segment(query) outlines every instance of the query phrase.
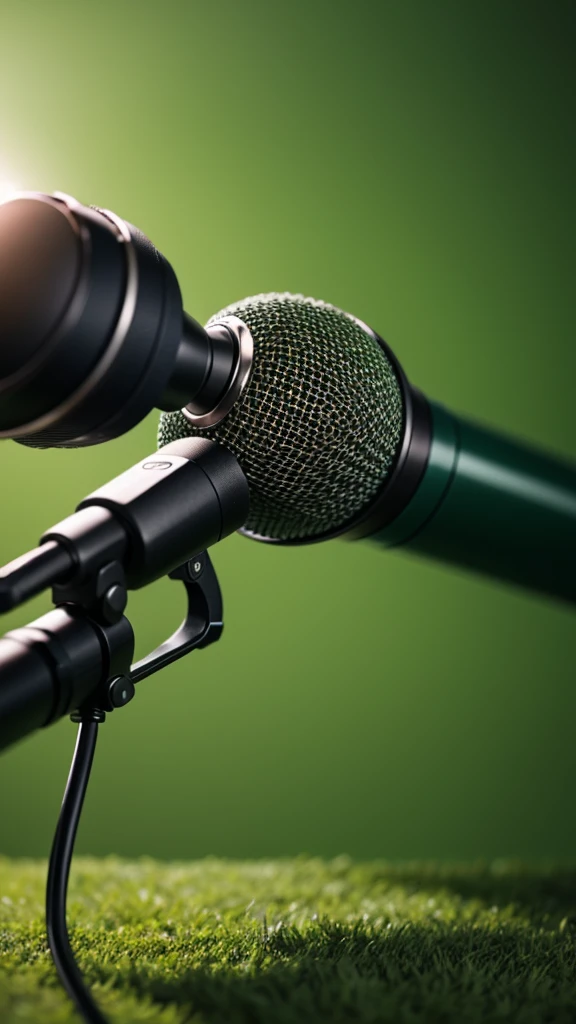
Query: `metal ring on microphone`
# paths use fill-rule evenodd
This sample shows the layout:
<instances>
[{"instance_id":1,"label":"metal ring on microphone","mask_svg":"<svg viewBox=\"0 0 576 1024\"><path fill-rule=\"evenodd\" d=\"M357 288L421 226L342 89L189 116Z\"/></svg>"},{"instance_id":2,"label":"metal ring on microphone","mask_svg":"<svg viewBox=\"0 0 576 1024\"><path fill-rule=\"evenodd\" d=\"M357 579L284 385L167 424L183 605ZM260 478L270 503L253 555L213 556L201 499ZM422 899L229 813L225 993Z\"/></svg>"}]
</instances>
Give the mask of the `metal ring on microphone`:
<instances>
[{"instance_id":1,"label":"metal ring on microphone","mask_svg":"<svg viewBox=\"0 0 576 1024\"><path fill-rule=\"evenodd\" d=\"M186 419L194 426L198 428L206 428L214 426L222 420L232 409L245 388L248 381L253 362L254 344L252 336L246 324L236 316L226 316L211 324L205 329L208 335L215 329L225 327L237 349L234 369L226 390L212 410L196 414L190 406L183 408L182 412Z\"/></svg>"}]
</instances>

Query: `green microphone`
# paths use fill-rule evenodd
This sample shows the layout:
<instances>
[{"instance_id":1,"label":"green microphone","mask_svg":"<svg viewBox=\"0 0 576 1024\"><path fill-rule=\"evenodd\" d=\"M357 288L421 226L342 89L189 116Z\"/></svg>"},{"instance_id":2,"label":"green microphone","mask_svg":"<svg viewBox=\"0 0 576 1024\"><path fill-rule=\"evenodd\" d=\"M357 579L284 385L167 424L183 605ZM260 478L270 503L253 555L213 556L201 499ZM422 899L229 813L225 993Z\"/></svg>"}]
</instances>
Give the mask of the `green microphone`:
<instances>
[{"instance_id":1,"label":"green microphone","mask_svg":"<svg viewBox=\"0 0 576 1024\"><path fill-rule=\"evenodd\" d=\"M240 394L219 411L195 413L193 406L160 416L159 445L188 436L204 435L226 446L237 457L250 485L250 514L241 532L254 539L277 544L302 544L340 536L350 539L369 538L384 547L400 547L570 602L576 601L576 467L451 413L410 385L389 346L362 321L324 302L297 295L272 293L251 297L227 307L212 318L206 328L224 322L240 325L253 350L250 370Z\"/></svg>"}]
</instances>

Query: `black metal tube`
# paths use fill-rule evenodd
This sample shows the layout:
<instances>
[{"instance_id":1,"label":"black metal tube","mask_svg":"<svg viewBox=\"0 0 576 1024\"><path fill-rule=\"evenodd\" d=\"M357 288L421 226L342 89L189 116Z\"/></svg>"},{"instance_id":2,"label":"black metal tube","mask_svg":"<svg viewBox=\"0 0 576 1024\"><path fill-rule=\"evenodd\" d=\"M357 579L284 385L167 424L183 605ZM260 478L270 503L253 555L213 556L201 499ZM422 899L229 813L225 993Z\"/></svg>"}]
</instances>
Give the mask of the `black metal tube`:
<instances>
[{"instance_id":1,"label":"black metal tube","mask_svg":"<svg viewBox=\"0 0 576 1024\"><path fill-rule=\"evenodd\" d=\"M73 569L74 561L72 554L62 545L54 541L48 541L0 568L0 613L6 612L26 601L57 581L64 579Z\"/></svg>"},{"instance_id":2,"label":"black metal tube","mask_svg":"<svg viewBox=\"0 0 576 1024\"><path fill-rule=\"evenodd\" d=\"M181 408L194 398L201 390L210 372L213 358L210 338L202 326L184 311L181 340L178 348L172 373L161 397L157 404L160 409L172 411Z\"/></svg>"},{"instance_id":3,"label":"black metal tube","mask_svg":"<svg viewBox=\"0 0 576 1024\"><path fill-rule=\"evenodd\" d=\"M55 676L39 650L27 645L12 637L7 636L0 638L0 751L9 746L27 734L41 727L49 720L54 701L56 686Z\"/></svg>"},{"instance_id":4,"label":"black metal tube","mask_svg":"<svg viewBox=\"0 0 576 1024\"><path fill-rule=\"evenodd\" d=\"M129 622L124 616L118 623L107 626L97 623L77 608L62 605L26 626L0 637L0 751L37 729L46 726L81 706L107 677L114 659L120 657L129 664L133 654L133 632Z\"/></svg>"}]
</instances>

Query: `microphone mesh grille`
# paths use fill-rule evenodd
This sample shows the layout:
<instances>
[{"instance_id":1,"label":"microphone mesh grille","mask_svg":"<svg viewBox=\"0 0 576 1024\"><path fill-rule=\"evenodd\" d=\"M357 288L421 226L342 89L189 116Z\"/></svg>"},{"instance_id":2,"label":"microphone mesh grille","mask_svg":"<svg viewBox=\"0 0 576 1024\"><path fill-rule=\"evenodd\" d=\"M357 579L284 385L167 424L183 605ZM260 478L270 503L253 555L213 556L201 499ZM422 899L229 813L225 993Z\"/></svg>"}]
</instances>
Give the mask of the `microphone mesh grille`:
<instances>
[{"instance_id":1,"label":"microphone mesh grille","mask_svg":"<svg viewBox=\"0 0 576 1024\"><path fill-rule=\"evenodd\" d=\"M179 412L161 414L158 444L163 445L183 436L206 436L225 445L238 458L250 485L250 513L244 529L256 535L281 541L310 539L342 526L370 502L387 475L400 445L403 421L403 398L394 370L381 346L353 317L324 302L297 295L272 293L251 297L231 305L210 319L210 325L225 315L235 315L247 325L254 339L254 363L245 391L228 416L214 427L199 430Z\"/></svg>"}]
</instances>

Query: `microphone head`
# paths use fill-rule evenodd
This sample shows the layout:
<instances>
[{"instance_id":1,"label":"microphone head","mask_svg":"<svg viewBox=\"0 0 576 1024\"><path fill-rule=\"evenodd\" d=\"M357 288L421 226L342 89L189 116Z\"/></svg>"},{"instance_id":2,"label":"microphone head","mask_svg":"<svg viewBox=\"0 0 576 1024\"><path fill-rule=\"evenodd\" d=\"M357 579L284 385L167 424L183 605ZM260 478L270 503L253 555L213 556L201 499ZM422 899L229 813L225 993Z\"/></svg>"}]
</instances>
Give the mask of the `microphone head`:
<instances>
[{"instance_id":1,"label":"microphone head","mask_svg":"<svg viewBox=\"0 0 576 1024\"><path fill-rule=\"evenodd\" d=\"M391 470L403 440L404 404L399 368L375 334L354 317L324 302L299 295L270 293L254 296L233 304L211 318L207 326L231 314L244 322L253 336L254 354L251 374L244 391L228 415L216 425L202 429L188 421L182 412L164 413L160 418L159 445L164 445L179 438L198 435L208 437L226 446L237 457L250 486L250 512L243 531L258 540L303 543L341 532L368 507Z\"/></svg>"},{"instance_id":2,"label":"microphone head","mask_svg":"<svg viewBox=\"0 0 576 1024\"><path fill-rule=\"evenodd\" d=\"M13 438L30 447L81 447L117 437L137 424L160 400L173 371L182 335L182 302L177 280L170 265L138 230L109 211L85 206L65 194L22 193L0 205L0 438Z\"/></svg>"}]
</instances>

